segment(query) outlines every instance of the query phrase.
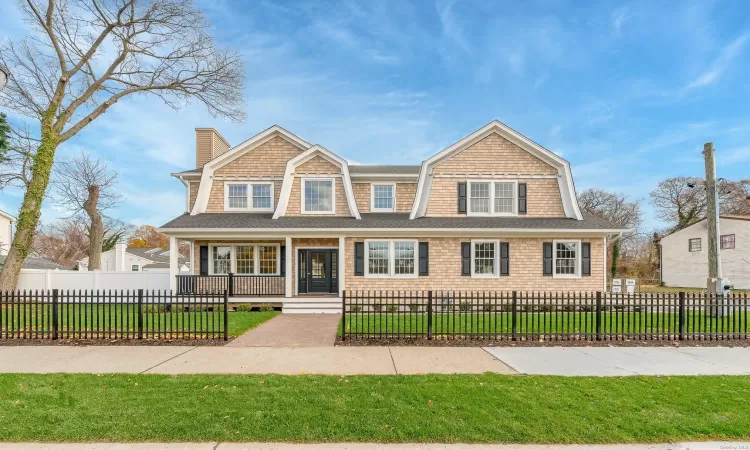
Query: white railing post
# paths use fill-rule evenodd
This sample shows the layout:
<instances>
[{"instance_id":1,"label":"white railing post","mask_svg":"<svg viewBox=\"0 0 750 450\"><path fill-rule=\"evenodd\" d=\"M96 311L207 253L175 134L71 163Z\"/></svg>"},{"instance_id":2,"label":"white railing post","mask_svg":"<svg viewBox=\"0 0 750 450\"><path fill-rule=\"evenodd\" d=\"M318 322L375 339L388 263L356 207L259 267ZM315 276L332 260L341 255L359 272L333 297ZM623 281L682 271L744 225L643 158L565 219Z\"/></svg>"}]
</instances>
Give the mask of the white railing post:
<instances>
[{"instance_id":1,"label":"white railing post","mask_svg":"<svg viewBox=\"0 0 750 450\"><path fill-rule=\"evenodd\" d=\"M293 275L295 267L292 263L292 257L293 253L292 248L292 237L286 237L285 247L285 257L286 261L285 276L285 297L289 298L292 297L293 291L292 287Z\"/></svg>"},{"instance_id":2,"label":"white railing post","mask_svg":"<svg viewBox=\"0 0 750 450\"><path fill-rule=\"evenodd\" d=\"M178 263L178 245L177 238L173 236L169 236L169 256L170 262L169 266L170 284L170 288L171 292L176 293L177 291L177 275L179 270Z\"/></svg>"}]
</instances>

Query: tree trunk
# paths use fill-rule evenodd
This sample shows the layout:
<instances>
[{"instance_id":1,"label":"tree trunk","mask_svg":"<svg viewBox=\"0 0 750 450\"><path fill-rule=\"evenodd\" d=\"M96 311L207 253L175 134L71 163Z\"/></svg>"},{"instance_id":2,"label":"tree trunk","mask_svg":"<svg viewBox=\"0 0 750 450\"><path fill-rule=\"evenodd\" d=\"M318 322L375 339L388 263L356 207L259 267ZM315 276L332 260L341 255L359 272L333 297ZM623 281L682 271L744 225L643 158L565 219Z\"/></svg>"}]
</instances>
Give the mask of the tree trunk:
<instances>
[{"instance_id":1,"label":"tree trunk","mask_svg":"<svg viewBox=\"0 0 750 450\"><path fill-rule=\"evenodd\" d=\"M41 141L31 167L32 175L23 199L16 226L16 230L10 250L0 273L0 292L15 290L23 263L32 249L35 232L40 218L42 202L49 183L52 168L55 154L59 141L59 133L53 128L54 108L46 112L41 121Z\"/></svg>"},{"instance_id":2,"label":"tree trunk","mask_svg":"<svg viewBox=\"0 0 750 450\"><path fill-rule=\"evenodd\" d=\"M88 186L88 197L83 206L91 222L89 233L89 248L88 255L89 259L88 270L101 270L101 258L103 238L104 231L102 217L98 210L99 190L99 186Z\"/></svg>"}]
</instances>

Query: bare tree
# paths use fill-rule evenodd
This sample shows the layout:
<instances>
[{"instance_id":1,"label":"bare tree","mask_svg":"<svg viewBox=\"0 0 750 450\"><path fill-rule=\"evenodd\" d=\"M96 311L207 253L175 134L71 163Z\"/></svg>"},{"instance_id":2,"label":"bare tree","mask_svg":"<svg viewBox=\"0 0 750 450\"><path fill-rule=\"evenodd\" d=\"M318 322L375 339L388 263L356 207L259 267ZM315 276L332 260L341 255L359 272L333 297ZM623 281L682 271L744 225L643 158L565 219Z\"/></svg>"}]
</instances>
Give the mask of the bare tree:
<instances>
[{"instance_id":1,"label":"bare tree","mask_svg":"<svg viewBox=\"0 0 750 450\"><path fill-rule=\"evenodd\" d=\"M24 189L28 187L31 177L31 167L39 144L39 140L35 138L27 125L19 129L13 128L9 129L7 136L7 145L6 149L0 156L0 191L9 187Z\"/></svg>"},{"instance_id":2,"label":"bare tree","mask_svg":"<svg viewBox=\"0 0 750 450\"><path fill-rule=\"evenodd\" d=\"M624 234L620 240L613 241L610 252L611 256L611 276L615 277L617 270L621 246L627 251L627 246L637 238L643 219L639 200L629 200L626 194L606 191L601 189L591 188L578 195L578 203L583 212L609 220L625 228L631 228L635 232Z\"/></svg>"},{"instance_id":3,"label":"bare tree","mask_svg":"<svg viewBox=\"0 0 750 450\"><path fill-rule=\"evenodd\" d=\"M659 219L673 224L672 231L678 231L706 217L707 202L705 188L701 184L704 179L695 177L674 177L660 181L657 186L650 194L652 204ZM740 214L750 212L750 204L747 199L747 191L750 181L744 181L734 182L721 179L717 185L720 206L722 214Z\"/></svg>"},{"instance_id":4,"label":"bare tree","mask_svg":"<svg viewBox=\"0 0 750 450\"><path fill-rule=\"evenodd\" d=\"M171 107L180 108L189 100L196 99L205 105L212 114L236 120L243 120L241 92L244 76L240 55L218 47L209 33L209 24L190 0L21 0L22 15L33 30L29 36L18 42L5 41L0 47L0 64L9 68L13 75L0 93L0 103L21 114L39 120L39 144L30 166L31 174L21 207L13 244L0 275L0 291L14 288L23 261L31 250L34 232L39 222L42 201L48 185L57 147L78 133L123 98L132 94L150 94L158 97Z\"/></svg>"},{"instance_id":5,"label":"bare tree","mask_svg":"<svg viewBox=\"0 0 750 450\"><path fill-rule=\"evenodd\" d=\"M118 205L123 199L116 189L117 172L109 169L106 163L100 159L93 159L87 154L82 152L58 163L55 178L53 183L56 203L70 212L71 216L83 213L89 218L87 223L89 240L88 254L89 260L89 270L97 270L101 268L101 256L104 237L104 231L103 212Z\"/></svg>"}]
</instances>

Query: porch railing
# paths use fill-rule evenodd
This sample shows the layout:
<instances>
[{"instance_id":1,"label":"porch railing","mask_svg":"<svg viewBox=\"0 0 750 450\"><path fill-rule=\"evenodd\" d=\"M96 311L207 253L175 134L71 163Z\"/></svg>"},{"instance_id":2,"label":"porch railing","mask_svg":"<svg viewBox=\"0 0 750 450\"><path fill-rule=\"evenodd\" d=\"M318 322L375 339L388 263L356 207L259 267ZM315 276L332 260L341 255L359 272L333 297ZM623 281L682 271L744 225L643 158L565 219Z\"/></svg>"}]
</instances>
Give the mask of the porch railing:
<instances>
[{"instance_id":1,"label":"porch railing","mask_svg":"<svg viewBox=\"0 0 750 450\"><path fill-rule=\"evenodd\" d=\"M224 275L177 275L177 294L220 294L227 290L229 297L252 297L285 296L285 276L259 276L237 275L232 273Z\"/></svg>"}]
</instances>

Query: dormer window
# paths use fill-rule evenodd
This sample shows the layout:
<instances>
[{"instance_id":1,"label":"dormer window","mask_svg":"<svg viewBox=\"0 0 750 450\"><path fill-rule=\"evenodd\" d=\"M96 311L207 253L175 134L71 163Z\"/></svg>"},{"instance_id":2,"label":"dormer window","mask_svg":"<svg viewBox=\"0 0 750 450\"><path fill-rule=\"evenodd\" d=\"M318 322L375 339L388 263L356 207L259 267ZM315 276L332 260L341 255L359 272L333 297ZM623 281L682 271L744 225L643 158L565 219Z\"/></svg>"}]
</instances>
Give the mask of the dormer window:
<instances>
[{"instance_id":1,"label":"dormer window","mask_svg":"<svg viewBox=\"0 0 750 450\"><path fill-rule=\"evenodd\" d=\"M517 183L514 181L472 181L468 183L468 192L469 196L468 201L469 208L468 215L481 216L508 216L517 214Z\"/></svg>"},{"instance_id":2,"label":"dormer window","mask_svg":"<svg viewBox=\"0 0 750 450\"><path fill-rule=\"evenodd\" d=\"M395 183L373 183L371 186L371 192L372 196L371 198L372 212L391 212L395 211Z\"/></svg>"},{"instance_id":3,"label":"dormer window","mask_svg":"<svg viewBox=\"0 0 750 450\"><path fill-rule=\"evenodd\" d=\"M334 178L304 178L301 180L303 185L302 192L302 197L301 201L303 214L335 214L335 199Z\"/></svg>"},{"instance_id":4,"label":"dormer window","mask_svg":"<svg viewBox=\"0 0 750 450\"><path fill-rule=\"evenodd\" d=\"M225 183L225 210L230 211L248 211L252 212L273 211L273 183Z\"/></svg>"}]
</instances>

